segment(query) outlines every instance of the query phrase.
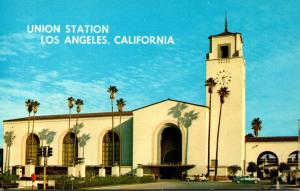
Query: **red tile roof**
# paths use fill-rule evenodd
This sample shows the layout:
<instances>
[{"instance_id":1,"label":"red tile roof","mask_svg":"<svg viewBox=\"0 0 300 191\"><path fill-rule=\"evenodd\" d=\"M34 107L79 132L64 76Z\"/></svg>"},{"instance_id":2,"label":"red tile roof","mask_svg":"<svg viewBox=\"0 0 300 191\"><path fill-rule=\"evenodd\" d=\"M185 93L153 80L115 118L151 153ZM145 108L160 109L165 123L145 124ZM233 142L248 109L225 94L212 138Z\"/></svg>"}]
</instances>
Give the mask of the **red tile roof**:
<instances>
[{"instance_id":1,"label":"red tile roof","mask_svg":"<svg viewBox=\"0 0 300 191\"><path fill-rule=\"evenodd\" d=\"M110 112L103 112L99 113L85 113L79 114L79 118L84 118L101 117L107 117L112 115L112 113ZM37 116L36 115L35 120L39 120L56 119L65 119L69 118L69 114L63 114L59 115L51 115ZM19 118L15 119L5 120L2 122L22 121L24 121L28 120L28 117L24 117L26 118ZM126 112L122 112L122 116L131 116L132 114L132 112L130 111L124 111ZM71 114L71 118L76 118L77 116L77 114ZM116 116L119 116L119 114L118 112L114 112L115 117ZM32 120L32 117L31 118Z\"/></svg>"},{"instance_id":2,"label":"red tile roof","mask_svg":"<svg viewBox=\"0 0 300 191\"><path fill-rule=\"evenodd\" d=\"M298 141L298 136L278 136L276 137L245 137L245 142L286 142L284 141L288 142L291 142Z\"/></svg>"}]
</instances>

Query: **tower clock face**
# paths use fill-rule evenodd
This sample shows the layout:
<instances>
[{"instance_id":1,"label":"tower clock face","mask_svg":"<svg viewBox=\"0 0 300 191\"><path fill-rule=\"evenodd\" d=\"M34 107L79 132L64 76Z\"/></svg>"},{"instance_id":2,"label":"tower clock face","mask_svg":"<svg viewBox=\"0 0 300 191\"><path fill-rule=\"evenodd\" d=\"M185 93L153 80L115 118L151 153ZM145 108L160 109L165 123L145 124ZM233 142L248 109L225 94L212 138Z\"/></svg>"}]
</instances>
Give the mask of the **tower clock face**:
<instances>
[{"instance_id":1,"label":"tower clock face","mask_svg":"<svg viewBox=\"0 0 300 191\"><path fill-rule=\"evenodd\" d=\"M216 77L217 81L218 84L222 86L226 86L230 84L229 83L231 82L231 75L228 71L224 70L222 70L218 72Z\"/></svg>"}]
</instances>

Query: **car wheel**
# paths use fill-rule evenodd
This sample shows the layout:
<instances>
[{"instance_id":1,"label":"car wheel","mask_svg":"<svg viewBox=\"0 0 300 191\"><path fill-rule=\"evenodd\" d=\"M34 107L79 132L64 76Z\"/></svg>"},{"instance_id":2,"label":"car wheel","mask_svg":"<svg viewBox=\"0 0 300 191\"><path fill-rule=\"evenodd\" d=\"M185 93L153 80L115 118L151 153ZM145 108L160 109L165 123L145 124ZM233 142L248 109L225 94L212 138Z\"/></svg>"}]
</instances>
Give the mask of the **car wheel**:
<instances>
[{"instance_id":1,"label":"car wheel","mask_svg":"<svg viewBox=\"0 0 300 191\"><path fill-rule=\"evenodd\" d=\"M255 184L258 182L255 180L254 183Z\"/></svg>"},{"instance_id":2,"label":"car wheel","mask_svg":"<svg viewBox=\"0 0 300 191\"><path fill-rule=\"evenodd\" d=\"M237 183L239 184L240 182L238 179Z\"/></svg>"}]
</instances>

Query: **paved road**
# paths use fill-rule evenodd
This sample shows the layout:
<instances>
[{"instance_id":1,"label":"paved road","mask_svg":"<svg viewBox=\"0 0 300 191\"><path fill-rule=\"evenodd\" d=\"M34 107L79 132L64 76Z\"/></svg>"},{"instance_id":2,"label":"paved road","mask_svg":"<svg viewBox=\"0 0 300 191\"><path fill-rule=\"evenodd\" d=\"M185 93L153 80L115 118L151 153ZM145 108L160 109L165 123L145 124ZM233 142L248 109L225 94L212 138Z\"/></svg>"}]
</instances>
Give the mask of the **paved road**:
<instances>
[{"instance_id":1,"label":"paved road","mask_svg":"<svg viewBox=\"0 0 300 191\"><path fill-rule=\"evenodd\" d=\"M189 182L177 180L160 180L159 182L151 183L139 184L127 185L109 186L93 188L88 188L91 189L114 189L118 190L123 189L161 189L159 190L168 189L221 189L253 189L257 190L264 189L276 189L275 185L270 184L270 182L263 182L255 184L238 184L230 182L215 182L211 181L207 182ZM291 189L291 187L287 187L284 185L280 185L281 190L282 189Z\"/></svg>"}]
</instances>

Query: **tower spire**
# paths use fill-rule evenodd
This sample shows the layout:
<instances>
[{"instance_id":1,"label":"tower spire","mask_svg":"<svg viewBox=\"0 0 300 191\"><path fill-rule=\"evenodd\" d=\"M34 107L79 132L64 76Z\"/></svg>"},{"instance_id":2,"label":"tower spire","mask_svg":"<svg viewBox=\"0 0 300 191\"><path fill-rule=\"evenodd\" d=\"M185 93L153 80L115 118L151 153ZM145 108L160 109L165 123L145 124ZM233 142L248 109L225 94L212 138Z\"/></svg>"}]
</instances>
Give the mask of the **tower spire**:
<instances>
[{"instance_id":1,"label":"tower spire","mask_svg":"<svg viewBox=\"0 0 300 191\"><path fill-rule=\"evenodd\" d=\"M228 32L228 25L227 16L227 12L225 12L225 32Z\"/></svg>"}]
</instances>

